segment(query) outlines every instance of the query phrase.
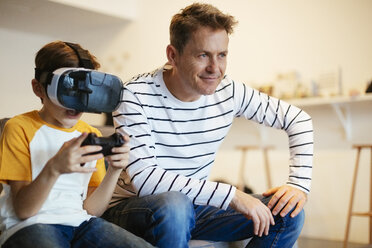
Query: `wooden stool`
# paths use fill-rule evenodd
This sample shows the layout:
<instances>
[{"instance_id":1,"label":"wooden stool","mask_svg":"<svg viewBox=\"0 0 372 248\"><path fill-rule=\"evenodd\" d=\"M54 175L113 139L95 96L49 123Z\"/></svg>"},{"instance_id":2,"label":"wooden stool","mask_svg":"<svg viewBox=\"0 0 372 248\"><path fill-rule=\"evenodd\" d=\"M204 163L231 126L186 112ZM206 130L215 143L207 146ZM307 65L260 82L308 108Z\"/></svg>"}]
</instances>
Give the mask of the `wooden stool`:
<instances>
[{"instance_id":1,"label":"wooden stool","mask_svg":"<svg viewBox=\"0 0 372 248\"><path fill-rule=\"evenodd\" d=\"M353 145L353 148L357 149L357 153L356 162L355 166L353 179L352 183L352 187L351 194L347 219L346 229L344 243L344 248L347 248L349 235L351 220L351 216L356 216L369 217L369 232L370 230L369 239L369 244L372 244L372 145L368 145L364 144L366 145ZM371 162L370 170L371 168L370 177L370 205L369 212L363 212L365 213L357 212L353 212L352 210L355 192L357 177L360 158L361 150L364 148L369 148L371 151Z\"/></svg>"},{"instance_id":2,"label":"wooden stool","mask_svg":"<svg viewBox=\"0 0 372 248\"><path fill-rule=\"evenodd\" d=\"M253 146L247 145L245 146L238 146L235 148L242 151L242 157L240 166L239 171L239 177L237 187L239 190L243 191L245 185L244 174L246 162L246 154L249 150L253 150L262 149L264 157L264 164L266 175L268 189L272 188L272 183L270 169L268 158L268 153L267 155L268 150L274 148L270 146L262 146L264 147L258 146Z\"/></svg>"}]
</instances>

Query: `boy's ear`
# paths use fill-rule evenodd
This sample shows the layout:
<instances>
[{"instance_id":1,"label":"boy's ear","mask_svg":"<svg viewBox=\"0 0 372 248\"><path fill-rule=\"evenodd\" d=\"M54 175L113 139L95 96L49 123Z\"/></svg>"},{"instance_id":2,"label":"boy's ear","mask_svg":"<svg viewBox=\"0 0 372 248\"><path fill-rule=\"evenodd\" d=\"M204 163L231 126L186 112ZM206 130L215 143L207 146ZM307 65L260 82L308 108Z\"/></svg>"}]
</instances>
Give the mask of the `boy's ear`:
<instances>
[{"instance_id":1,"label":"boy's ear","mask_svg":"<svg viewBox=\"0 0 372 248\"><path fill-rule=\"evenodd\" d=\"M168 45L166 49L166 56L167 54L168 63L173 66L177 65L176 64L176 58L178 54L178 52L174 46L170 45Z\"/></svg>"},{"instance_id":2,"label":"boy's ear","mask_svg":"<svg viewBox=\"0 0 372 248\"><path fill-rule=\"evenodd\" d=\"M42 99L45 97L45 90L43 86L38 80L34 79L32 81L32 85L33 91L35 95Z\"/></svg>"}]
</instances>

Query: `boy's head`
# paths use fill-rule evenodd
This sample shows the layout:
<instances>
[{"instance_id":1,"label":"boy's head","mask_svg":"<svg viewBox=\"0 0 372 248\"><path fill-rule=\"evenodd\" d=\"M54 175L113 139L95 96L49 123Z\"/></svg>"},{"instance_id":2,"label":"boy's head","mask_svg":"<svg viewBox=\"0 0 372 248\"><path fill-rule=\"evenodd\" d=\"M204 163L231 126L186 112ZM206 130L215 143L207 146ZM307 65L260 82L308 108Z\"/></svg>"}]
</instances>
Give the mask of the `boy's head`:
<instances>
[{"instance_id":1,"label":"boy's head","mask_svg":"<svg viewBox=\"0 0 372 248\"><path fill-rule=\"evenodd\" d=\"M43 46L37 53L35 59L35 79L46 89L46 85L45 78L40 78L41 72L48 72L52 73L57 69L64 67L80 67L80 60L78 55L76 51L68 43L61 41L54 41ZM100 66L95 56L91 54L88 50L84 50L84 52L88 57L91 63L92 69L98 69ZM79 44L73 43L74 46L79 49L83 49ZM41 96L41 100L43 104L43 99Z\"/></svg>"},{"instance_id":2,"label":"boy's head","mask_svg":"<svg viewBox=\"0 0 372 248\"><path fill-rule=\"evenodd\" d=\"M65 109L56 105L48 98L46 90L45 84L38 74L38 72L53 72L57 69L64 67L81 67L78 55L75 50L66 43L62 41L54 41L43 46L37 53L35 59L35 68L36 72L35 79L32 80L32 85L34 93L40 98L43 104L43 108L39 112L39 113L43 120L51 124L65 128L69 128L76 124L77 120L81 117L81 113L74 110ZM95 57L88 51L84 51L92 64L93 69L98 69L100 66ZM84 49L78 44L73 44L75 48Z\"/></svg>"},{"instance_id":3,"label":"boy's head","mask_svg":"<svg viewBox=\"0 0 372 248\"><path fill-rule=\"evenodd\" d=\"M185 8L179 13L173 16L170 26L170 44L176 48L181 55L184 47L190 39L192 34L197 30L203 27L208 27L214 30L225 30L229 34L233 33L233 29L237 22L233 16L226 14L222 13L219 9L209 4L195 3L190 5Z\"/></svg>"}]
</instances>

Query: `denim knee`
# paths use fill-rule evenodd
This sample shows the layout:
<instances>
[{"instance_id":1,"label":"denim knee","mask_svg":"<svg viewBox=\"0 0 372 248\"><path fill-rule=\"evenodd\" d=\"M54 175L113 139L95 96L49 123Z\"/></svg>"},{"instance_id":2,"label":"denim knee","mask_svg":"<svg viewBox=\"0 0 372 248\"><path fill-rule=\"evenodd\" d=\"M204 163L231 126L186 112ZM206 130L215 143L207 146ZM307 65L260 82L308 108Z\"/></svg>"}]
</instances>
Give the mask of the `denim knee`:
<instances>
[{"instance_id":1,"label":"denim knee","mask_svg":"<svg viewBox=\"0 0 372 248\"><path fill-rule=\"evenodd\" d=\"M153 212L152 217L152 223L150 228L144 237L151 243L159 247L186 247L191 237L191 231L195 224L195 211L192 203L188 197L182 193L178 192L167 192L155 196L157 200L153 202L155 206L152 207Z\"/></svg>"},{"instance_id":2,"label":"denim knee","mask_svg":"<svg viewBox=\"0 0 372 248\"><path fill-rule=\"evenodd\" d=\"M297 234L299 235L303 227L305 219L305 212L306 211L302 210L301 211L296 217L292 218L295 223L294 224L295 228L297 229L299 233Z\"/></svg>"},{"instance_id":3,"label":"denim knee","mask_svg":"<svg viewBox=\"0 0 372 248\"><path fill-rule=\"evenodd\" d=\"M286 229L290 229L288 231L292 232L293 234L299 236L303 227L305 218L305 214L304 210L301 210L301 211L297 216L293 217L290 216L291 212L287 214L284 218L285 225Z\"/></svg>"},{"instance_id":4,"label":"denim knee","mask_svg":"<svg viewBox=\"0 0 372 248\"><path fill-rule=\"evenodd\" d=\"M166 218L173 221L172 224L176 222L186 223L190 221L190 219L194 219L194 210L193 205L189 198L185 194L174 191L163 193L158 195L158 199L157 203L158 207L156 212L154 213L155 217Z\"/></svg>"}]
</instances>

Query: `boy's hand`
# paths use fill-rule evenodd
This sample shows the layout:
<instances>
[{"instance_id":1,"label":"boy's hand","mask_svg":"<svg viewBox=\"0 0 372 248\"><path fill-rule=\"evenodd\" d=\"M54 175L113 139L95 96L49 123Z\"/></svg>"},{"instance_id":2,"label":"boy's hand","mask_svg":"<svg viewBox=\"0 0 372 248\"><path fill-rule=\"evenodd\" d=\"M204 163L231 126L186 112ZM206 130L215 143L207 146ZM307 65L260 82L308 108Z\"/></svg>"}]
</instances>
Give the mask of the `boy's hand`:
<instances>
[{"instance_id":1,"label":"boy's hand","mask_svg":"<svg viewBox=\"0 0 372 248\"><path fill-rule=\"evenodd\" d=\"M87 168L79 165L89 162L102 158L104 156L100 153L92 155L82 156L85 154L98 151L102 149L100 146L87 146L81 147L82 143L87 136L87 133L83 133L83 134L64 143L60 149L55 156L54 156L48 161L47 165L51 167L53 172L59 174L71 173L75 172L86 173L94 172L97 168Z\"/></svg>"},{"instance_id":2,"label":"boy's hand","mask_svg":"<svg viewBox=\"0 0 372 248\"><path fill-rule=\"evenodd\" d=\"M121 147L114 147L112 148L112 152L113 154L106 157L105 158L109 165L114 169L120 169L120 170L124 168L128 165L129 155L130 148L126 145L129 141L129 137L123 135L125 142Z\"/></svg>"}]
</instances>

